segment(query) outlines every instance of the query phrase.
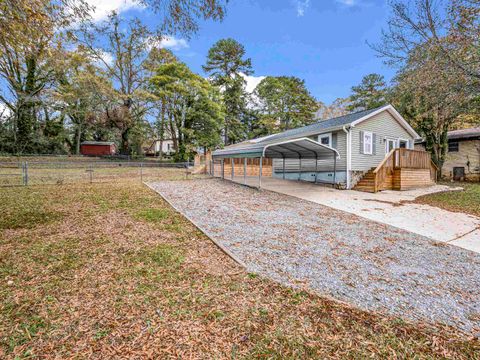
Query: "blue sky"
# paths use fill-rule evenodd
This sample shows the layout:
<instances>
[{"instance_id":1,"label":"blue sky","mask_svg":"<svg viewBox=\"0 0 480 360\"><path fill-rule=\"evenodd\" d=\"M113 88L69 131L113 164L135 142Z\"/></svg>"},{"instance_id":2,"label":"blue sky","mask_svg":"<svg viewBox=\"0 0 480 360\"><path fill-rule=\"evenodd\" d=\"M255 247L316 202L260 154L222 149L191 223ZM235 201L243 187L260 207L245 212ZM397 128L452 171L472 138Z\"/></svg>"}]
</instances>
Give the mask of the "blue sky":
<instances>
[{"instance_id":1,"label":"blue sky","mask_svg":"<svg viewBox=\"0 0 480 360\"><path fill-rule=\"evenodd\" d=\"M172 38L168 46L186 63L195 71L203 74L202 69L209 48L220 38L232 37L244 45L248 56L252 59L254 76L279 75L292 75L304 79L308 88L317 99L329 103L339 97L349 96L351 86L357 84L365 74L377 72L389 79L393 76L394 70L384 65L366 43L368 41L373 43L378 42L381 30L385 26L388 15L388 7L385 0L237 0L233 0L229 3L226 19L222 23L208 22L202 23L200 31L189 40L176 38Z\"/></svg>"}]
</instances>

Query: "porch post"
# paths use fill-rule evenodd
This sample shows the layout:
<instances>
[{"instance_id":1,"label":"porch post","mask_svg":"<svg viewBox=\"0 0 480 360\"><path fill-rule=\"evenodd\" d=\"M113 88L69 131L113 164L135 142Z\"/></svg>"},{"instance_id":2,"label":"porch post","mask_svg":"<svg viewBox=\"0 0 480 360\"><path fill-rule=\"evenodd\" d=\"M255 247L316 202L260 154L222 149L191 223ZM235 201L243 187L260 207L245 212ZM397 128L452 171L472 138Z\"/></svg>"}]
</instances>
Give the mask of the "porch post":
<instances>
[{"instance_id":1,"label":"porch post","mask_svg":"<svg viewBox=\"0 0 480 360\"><path fill-rule=\"evenodd\" d=\"M262 174L262 163L263 157L260 157L259 164L259 188L261 188Z\"/></svg>"},{"instance_id":2,"label":"porch post","mask_svg":"<svg viewBox=\"0 0 480 360\"><path fill-rule=\"evenodd\" d=\"M334 187L336 183L336 154L334 151L334 166L333 181Z\"/></svg>"},{"instance_id":3,"label":"porch post","mask_svg":"<svg viewBox=\"0 0 480 360\"><path fill-rule=\"evenodd\" d=\"M316 154L315 161L315 184L317 183L318 171L318 154Z\"/></svg>"},{"instance_id":4,"label":"porch post","mask_svg":"<svg viewBox=\"0 0 480 360\"><path fill-rule=\"evenodd\" d=\"M234 181L234 158L231 158L231 180Z\"/></svg>"},{"instance_id":5,"label":"porch post","mask_svg":"<svg viewBox=\"0 0 480 360\"><path fill-rule=\"evenodd\" d=\"M286 163L285 159L285 155L282 155L283 159L283 180L285 180L285 167L286 169L285 163Z\"/></svg>"},{"instance_id":6,"label":"porch post","mask_svg":"<svg viewBox=\"0 0 480 360\"><path fill-rule=\"evenodd\" d=\"M248 184L247 183L246 179L247 175L246 176L247 166L247 159L245 156L244 161L244 185Z\"/></svg>"}]
</instances>

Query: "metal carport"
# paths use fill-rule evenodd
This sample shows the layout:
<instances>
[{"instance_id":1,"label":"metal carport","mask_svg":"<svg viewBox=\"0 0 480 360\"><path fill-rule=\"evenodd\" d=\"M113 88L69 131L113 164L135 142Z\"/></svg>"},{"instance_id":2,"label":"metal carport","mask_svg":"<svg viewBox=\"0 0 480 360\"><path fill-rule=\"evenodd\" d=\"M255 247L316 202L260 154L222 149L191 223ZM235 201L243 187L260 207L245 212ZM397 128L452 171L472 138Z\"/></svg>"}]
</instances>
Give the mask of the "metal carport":
<instances>
[{"instance_id":1,"label":"metal carport","mask_svg":"<svg viewBox=\"0 0 480 360\"><path fill-rule=\"evenodd\" d=\"M225 179L224 167L225 159L231 159L232 169L232 181L234 178L234 171L235 167L233 158L244 158L244 184L246 184L247 162L247 158L259 158L259 188L261 187L262 175L262 166L263 158L283 159L283 179L285 179L285 159L298 159L299 163L300 175L301 177L302 159L308 159L315 160L315 183L317 183L317 173L318 161L332 159L334 164L333 179L332 183L335 184L336 164L336 160L340 157L336 149L330 147L322 144L309 138L304 137L282 141L268 141L268 138L260 142L246 142L230 146L224 149L213 151L212 158L211 175L215 175L214 166L215 160L221 159L221 178Z\"/></svg>"}]
</instances>

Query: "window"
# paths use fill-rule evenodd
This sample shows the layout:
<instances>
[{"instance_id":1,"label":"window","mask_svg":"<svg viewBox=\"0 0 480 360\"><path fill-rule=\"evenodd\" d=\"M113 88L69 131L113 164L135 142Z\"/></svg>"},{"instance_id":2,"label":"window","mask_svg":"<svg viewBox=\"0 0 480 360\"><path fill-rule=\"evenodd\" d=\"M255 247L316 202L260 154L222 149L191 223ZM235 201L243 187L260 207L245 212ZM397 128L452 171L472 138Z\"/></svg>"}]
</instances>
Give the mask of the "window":
<instances>
[{"instance_id":1,"label":"window","mask_svg":"<svg viewBox=\"0 0 480 360\"><path fill-rule=\"evenodd\" d=\"M458 152L459 150L459 142L457 141L453 141L455 142L448 142L448 152Z\"/></svg>"},{"instance_id":2,"label":"window","mask_svg":"<svg viewBox=\"0 0 480 360\"><path fill-rule=\"evenodd\" d=\"M369 132L365 131L363 135L363 153L366 154L372 154L373 152L373 136L372 132Z\"/></svg>"},{"instance_id":3,"label":"window","mask_svg":"<svg viewBox=\"0 0 480 360\"><path fill-rule=\"evenodd\" d=\"M322 144L327 146L332 147L332 134L330 133L326 133L328 134L322 134L318 136L318 142Z\"/></svg>"}]
</instances>

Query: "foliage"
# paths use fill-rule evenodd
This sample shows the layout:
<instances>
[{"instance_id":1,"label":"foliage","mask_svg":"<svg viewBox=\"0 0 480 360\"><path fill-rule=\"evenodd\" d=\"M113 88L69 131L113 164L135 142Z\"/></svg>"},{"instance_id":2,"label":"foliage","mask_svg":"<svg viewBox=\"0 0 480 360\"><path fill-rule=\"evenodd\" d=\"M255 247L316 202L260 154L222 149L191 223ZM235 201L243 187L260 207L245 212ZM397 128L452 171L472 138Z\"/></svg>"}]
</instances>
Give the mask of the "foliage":
<instances>
[{"instance_id":1,"label":"foliage","mask_svg":"<svg viewBox=\"0 0 480 360\"><path fill-rule=\"evenodd\" d=\"M479 114L480 55L479 48L479 21L480 8L477 1L457 0L434 2L427 0L420 0L413 2L394 1L391 5L392 13L388 25L388 29L384 31L382 43L373 47L380 56L384 57L387 63L399 66L392 98L394 103L426 140L427 148L432 154L432 159L441 169L447 150L447 131L459 127L459 123Z\"/></svg>"},{"instance_id":2,"label":"foliage","mask_svg":"<svg viewBox=\"0 0 480 360\"><path fill-rule=\"evenodd\" d=\"M373 73L363 77L360 84L352 87L352 94L349 99L351 103L345 108L349 111L353 111L370 110L387 104L387 87L383 76L379 74Z\"/></svg>"},{"instance_id":3,"label":"foliage","mask_svg":"<svg viewBox=\"0 0 480 360\"><path fill-rule=\"evenodd\" d=\"M223 113L220 103L220 96L213 86L199 75L193 73L184 63L175 61L159 65L151 81L151 93L163 102L165 109L166 124L172 137L175 149L177 149L176 160L183 161L192 157L198 147L212 148L219 144L220 140L219 134L222 125Z\"/></svg>"},{"instance_id":4,"label":"foliage","mask_svg":"<svg viewBox=\"0 0 480 360\"><path fill-rule=\"evenodd\" d=\"M234 39L229 38L218 40L209 50L206 63L203 68L209 77L213 85L220 87L222 90L225 113L224 126L223 133L225 145L241 140L245 139L245 125L241 120L247 106L247 99L245 91L245 78L241 75L248 75L252 74L251 58L245 58L246 53L244 47Z\"/></svg>"},{"instance_id":5,"label":"foliage","mask_svg":"<svg viewBox=\"0 0 480 360\"><path fill-rule=\"evenodd\" d=\"M254 97L258 100L258 104L260 115L260 123L264 130L264 134L270 134L310 124L315 120L315 113L318 108L318 104L306 88L304 81L298 78L284 76L276 77L268 76L259 83L254 92Z\"/></svg>"}]
</instances>

